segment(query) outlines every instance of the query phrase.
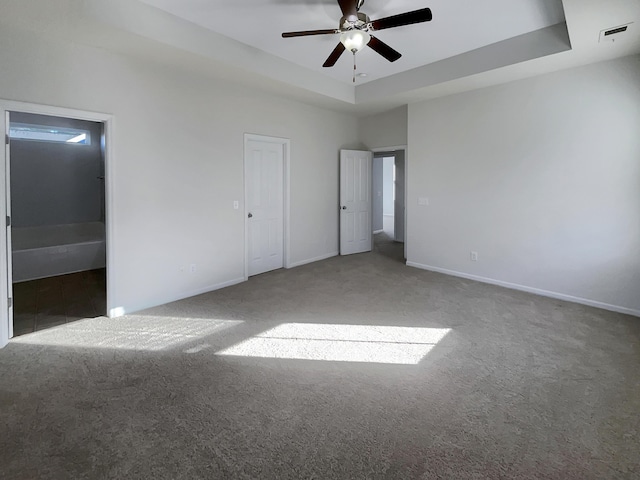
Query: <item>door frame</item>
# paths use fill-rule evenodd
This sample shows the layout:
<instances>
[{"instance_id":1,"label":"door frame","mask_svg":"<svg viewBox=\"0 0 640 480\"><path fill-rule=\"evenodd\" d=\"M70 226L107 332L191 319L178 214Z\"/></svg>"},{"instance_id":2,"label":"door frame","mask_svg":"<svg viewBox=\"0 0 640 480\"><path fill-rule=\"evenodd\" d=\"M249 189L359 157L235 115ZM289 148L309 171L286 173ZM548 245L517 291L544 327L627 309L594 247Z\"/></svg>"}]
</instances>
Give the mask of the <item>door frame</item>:
<instances>
[{"instance_id":1,"label":"door frame","mask_svg":"<svg viewBox=\"0 0 640 480\"><path fill-rule=\"evenodd\" d=\"M404 179L404 251L404 258L407 259L408 243L408 237L407 233L408 229L407 221L408 215L408 173L409 169L408 152L408 145L400 145L398 146L380 147L371 149L375 157L376 153L394 153L401 150L404 151L405 172Z\"/></svg>"},{"instance_id":2,"label":"door frame","mask_svg":"<svg viewBox=\"0 0 640 480\"><path fill-rule=\"evenodd\" d=\"M4 133L8 132L7 117L7 112L16 112L46 115L98 122L104 124L105 199L106 281L106 315L111 317L115 307L114 294L115 263L113 241L115 227L114 216L114 157L113 153L114 135L114 115L88 111L0 99L0 130ZM9 339L13 336L13 315L8 306L9 282L11 275L9 268L11 261L8 255L8 250L11 240L7 232L0 235L0 348L8 343ZM10 164L9 149L5 141L5 148L0 149L0 184L6 188L7 195L0 196L0 209L7 217L11 214L8 200L10 195L10 183L9 172Z\"/></svg>"},{"instance_id":3,"label":"door frame","mask_svg":"<svg viewBox=\"0 0 640 480\"><path fill-rule=\"evenodd\" d=\"M280 144L283 148L283 221L283 265L286 269L291 268L290 253L291 248L290 245L290 139L249 133L244 133L243 156L244 198L244 275L245 282L249 279L249 240L248 231L249 227L248 214L248 189L247 160L248 142L253 141Z\"/></svg>"}]
</instances>

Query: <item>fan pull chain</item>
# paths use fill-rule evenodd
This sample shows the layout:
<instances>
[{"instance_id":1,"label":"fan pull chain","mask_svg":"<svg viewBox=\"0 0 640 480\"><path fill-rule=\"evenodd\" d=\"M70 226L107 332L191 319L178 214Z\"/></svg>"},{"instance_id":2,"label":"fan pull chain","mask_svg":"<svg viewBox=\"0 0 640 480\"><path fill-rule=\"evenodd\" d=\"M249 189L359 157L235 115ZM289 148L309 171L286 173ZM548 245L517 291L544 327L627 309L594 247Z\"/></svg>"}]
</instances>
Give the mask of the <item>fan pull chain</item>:
<instances>
[{"instance_id":1,"label":"fan pull chain","mask_svg":"<svg viewBox=\"0 0 640 480\"><path fill-rule=\"evenodd\" d=\"M357 82L356 81L356 53L354 50L353 55L354 66L353 73L353 83Z\"/></svg>"}]
</instances>

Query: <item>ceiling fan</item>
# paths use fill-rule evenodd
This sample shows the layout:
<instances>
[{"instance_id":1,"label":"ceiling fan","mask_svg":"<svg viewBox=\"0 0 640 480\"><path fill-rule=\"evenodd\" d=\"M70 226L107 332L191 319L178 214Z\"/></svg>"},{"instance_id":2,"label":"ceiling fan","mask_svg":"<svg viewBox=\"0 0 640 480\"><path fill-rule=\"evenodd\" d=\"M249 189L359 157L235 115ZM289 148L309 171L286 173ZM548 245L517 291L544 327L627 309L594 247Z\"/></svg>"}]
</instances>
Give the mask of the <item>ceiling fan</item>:
<instances>
[{"instance_id":1,"label":"ceiling fan","mask_svg":"<svg viewBox=\"0 0 640 480\"><path fill-rule=\"evenodd\" d=\"M359 12L365 0L337 0L343 14L337 29L313 30L281 33L283 38L317 35L334 34L340 34L340 41L323 65L323 67L333 67L345 50L350 50L354 55L354 72L355 70L355 54L367 45L390 62L394 62L400 58L401 54L382 41L370 34L370 32L412 24L432 21L432 13L429 7L372 21L365 13Z\"/></svg>"}]
</instances>

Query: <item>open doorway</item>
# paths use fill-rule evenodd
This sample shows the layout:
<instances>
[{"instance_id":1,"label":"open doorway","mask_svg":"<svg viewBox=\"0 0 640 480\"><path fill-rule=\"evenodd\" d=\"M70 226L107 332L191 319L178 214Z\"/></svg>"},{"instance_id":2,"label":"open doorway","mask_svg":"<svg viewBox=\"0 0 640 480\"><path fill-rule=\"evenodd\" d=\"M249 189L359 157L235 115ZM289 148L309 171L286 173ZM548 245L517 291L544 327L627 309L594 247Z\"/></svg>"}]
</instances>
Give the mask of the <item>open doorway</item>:
<instances>
[{"instance_id":1,"label":"open doorway","mask_svg":"<svg viewBox=\"0 0 640 480\"><path fill-rule=\"evenodd\" d=\"M389 150L374 152L372 171L372 226L374 237L374 247L383 253L387 253L402 260L406 258L404 246L405 234L405 149Z\"/></svg>"},{"instance_id":2,"label":"open doorway","mask_svg":"<svg viewBox=\"0 0 640 480\"><path fill-rule=\"evenodd\" d=\"M395 213L394 209L395 195L395 177L396 173L394 156L386 156L382 157L374 157L374 171L375 195L373 204L374 226L374 234L384 233L389 238L395 240Z\"/></svg>"},{"instance_id":3,"label":"open doorway","mask_svg":"<svg viewBox=\"0 0 640 480\"><path fill-rule=\"evenodd\" d=\"M25 334L84 318L106 315L106 245L105 158L104 123L62 117L10 111L8 115L7 204L11 219L8 231L8 263L13 319L12 336Z\"/></svg>"}]
</instances>

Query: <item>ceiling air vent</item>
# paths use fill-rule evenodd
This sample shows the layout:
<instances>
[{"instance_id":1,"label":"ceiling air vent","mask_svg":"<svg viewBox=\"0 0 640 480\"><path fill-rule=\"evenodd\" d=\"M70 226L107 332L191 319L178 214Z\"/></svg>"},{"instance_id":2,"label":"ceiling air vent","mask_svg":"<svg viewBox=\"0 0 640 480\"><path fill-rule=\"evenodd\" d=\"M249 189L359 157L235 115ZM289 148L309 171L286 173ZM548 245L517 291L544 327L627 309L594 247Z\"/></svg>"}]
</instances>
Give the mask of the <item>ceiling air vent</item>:
<instances>
[{"instance_id":1,"label":"ceiling air vent","mask_svg":"<svg viewBox=\"0 0 640 480\"><path fill-rule=\"evenodd\" d=\"M632 23L627 24L607 29L601 31L600 34L599 42L611 41L613 42L617 40L627 33L631 27Z\"/></svg>"}]
</instances>

